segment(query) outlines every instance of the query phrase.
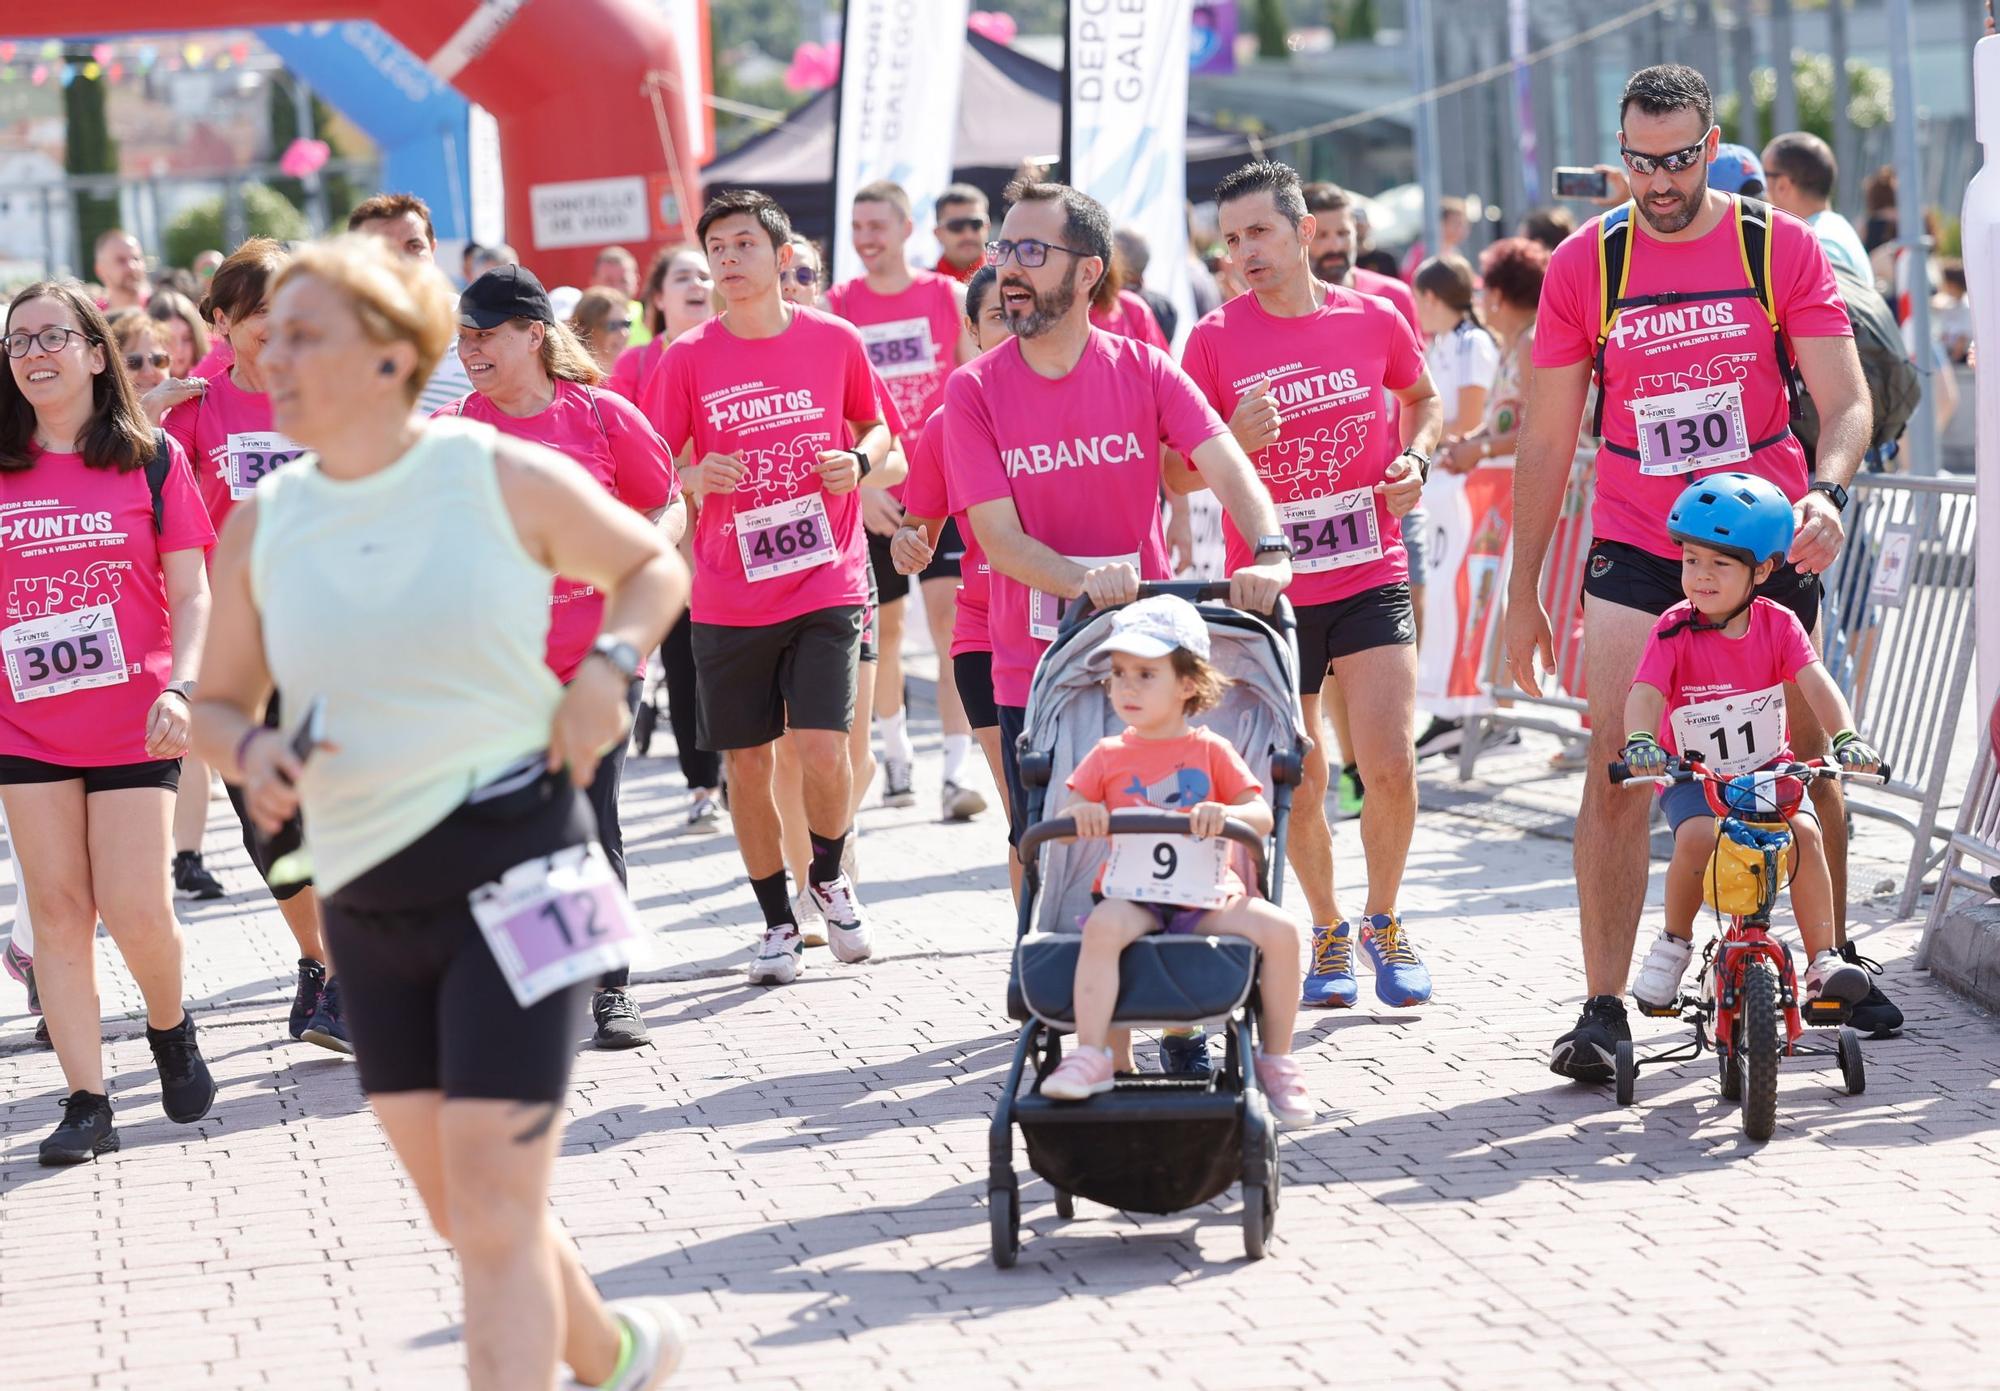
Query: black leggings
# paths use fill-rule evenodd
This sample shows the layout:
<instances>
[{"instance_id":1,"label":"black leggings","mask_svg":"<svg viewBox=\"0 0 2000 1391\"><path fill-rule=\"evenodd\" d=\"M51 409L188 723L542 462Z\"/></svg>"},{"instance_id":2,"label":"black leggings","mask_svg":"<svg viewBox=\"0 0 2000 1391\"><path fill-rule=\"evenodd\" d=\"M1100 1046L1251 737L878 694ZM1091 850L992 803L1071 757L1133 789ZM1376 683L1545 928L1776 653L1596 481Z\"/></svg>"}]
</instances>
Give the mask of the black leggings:
<instances>
[{"instance_id":1,"label":"black leggings","mask_svg":"<svg viewBox=\"0 0 2000 1391\"><path fill-rule=\"evenodd\" d=\"M517 1004L470 911L469 893L527 860L591 841L597 832L587 803L561 772L541 775L520 789L488 801L464 804L422 837L323 899L325 938L339 969L343 1003L363 1090L371 1094L439 1090L448 1098L558 1103L564 1096L589 990L585 983L558 991L524 1010Z\"/></svg>"},{"instance_id":2,"label":"black leggings","mask_svg":"<svg viewBox=\"0 0 2000 1391\"><path fill-rule=\"evenodd\" d=\"M622 740L601 758L586 795L598 827L598 840L621 885L629 883L618 804L624 768L630 745L628 740ZM630 982L630 966L604 973L598 983L600 988L622 987ZM627 694L628 715L636 709L642 694L642 682L635 680L630 684Z\"/></svg>"},{"instance_id":3,"label":"black leggings","mask_svg":"<svg viewBox=\"0 0 2000 1391\"><path fill-rule=\"evenodd\" d=\"M692 645L692 623L685 612L669 632L660 648L669 702L669 718L683 773L690 788L717 789L721 780L721 755L698 747L696 736L698 706L695 662Z\"/></svg>"}]
</instances>

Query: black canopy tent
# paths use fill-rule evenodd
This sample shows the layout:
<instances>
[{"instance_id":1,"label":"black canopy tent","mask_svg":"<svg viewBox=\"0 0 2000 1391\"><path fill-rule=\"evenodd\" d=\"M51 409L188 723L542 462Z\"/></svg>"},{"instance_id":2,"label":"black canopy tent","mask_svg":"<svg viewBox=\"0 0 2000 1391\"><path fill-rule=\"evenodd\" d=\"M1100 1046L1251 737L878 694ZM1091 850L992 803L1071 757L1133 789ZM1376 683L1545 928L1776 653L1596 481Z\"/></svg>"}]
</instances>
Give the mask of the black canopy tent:
<instances>
[{"instance_id":1,"label":"black canopy tent","mask_svg":"<svg viewBox=\"0 0 2000 1391\"><path fill-rule=\"evenodd\" d=\"M1002 191L1025 159L1056 163L1062 150L1063 78L1061 71L968 29L956 140L954 178L982 188L997 207ZM833 179L836 91L832 87L813 96L779 125L757 135L702 170L703 186L708 192L753 187L778 199L800 231L825 243L834 223ZM1241 137L1202 122L1188 121L1189 197L1203 199L1225 173L1247 160Z\"/></svg>"}]
</instances>

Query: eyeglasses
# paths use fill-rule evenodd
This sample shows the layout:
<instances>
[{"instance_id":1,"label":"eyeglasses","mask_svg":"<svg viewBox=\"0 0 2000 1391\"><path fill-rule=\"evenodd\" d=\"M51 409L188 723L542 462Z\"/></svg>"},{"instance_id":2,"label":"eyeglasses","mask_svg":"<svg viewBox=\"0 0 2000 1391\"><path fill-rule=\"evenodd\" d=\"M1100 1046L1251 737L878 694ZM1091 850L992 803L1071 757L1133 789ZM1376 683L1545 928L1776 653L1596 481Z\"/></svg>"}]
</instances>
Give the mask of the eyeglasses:
<instances>
[{"instance_id":1,"label":"eyeglasses","mask_svg":"<svg viewBox=\"0 0 2000 1391\"><path fill-rule=\"evenodd\" d=\"M1680 173L1692 168L1705 153L1708 140L1717 128L1711 127L1701 139L1683 148L1665 154L1653 155L1636 152L1620 144L1621 157L1631 171L1642 176L1649 176L1662 169L1669 173Z\"/></svg>"},{"instance_id":2,"label":"eyeglasses","mask_svg":"<svg viewBox=\"0 0 2000 1391\"><path fill-rule=\"evenodd\" d=\"M1010 256L1022 267L1029 270L1045 265L1049 251L1060 251L1080 259L1090 253L1033 239L1016 240L996 240L986 243L985 249L989 262L998 270Z\"/></svg>"},{"instance_id":3,"label":"eyeglasses","mask_svg":"<svg viewBox=\"0 0 2000 1391\"><path fill-rule=\"evenodd\" d=\"M628 318L623 319L607 319L604 325L605 329L613 333L629 333L633 322Z\"/></svg>"},{"instance_id":4,"label":"eyeglasses","mask_svg":"<svg viewBox=\"0 0 2000 1391\"><path fill-rule=\"evenodd\" d=\"M84 331L64 327L50 326L34 334L23 331L7 335L1 341L9 357L17 359L24 357L37 345L46 353L52 354L62 351L72 337L81 338L89 345L100 341Z\"/></svg>"},{"instance_id":5,"label":"eyeglasses","mask_svg":"<svg viewBox=\"0 0 2000 1391\"><path fill-rule=\"evenodd\" d=\"M124 359L128 371L138 372L150 364L154 369L165 370L170 362L169 354L162 352L155 352L150 354L138 353L125 354Z\"/></svg>"},{"instance_id":6,"label":"eyeglasses","mask_svg":"<svg viewBox=\"0 0 2000 1391\"><path fill-rule=\"evenodd\" d=\"M942 229L953 234L960 234L983 230L987 225L987 219L980 217L959 217L950 219L940 224Z\"/></svg>"},{"instance_id":7,"label":"eyeglasses","mask_svg":"<svg viewBox=\"0 0 2000 1391\"><path fill-rule=\"evenodd\" d=\"M818 272L814 267L806 266L793 267L789 274L798 285L805 286L812 286L817 282Z\"/></svg>"}]
</instances>

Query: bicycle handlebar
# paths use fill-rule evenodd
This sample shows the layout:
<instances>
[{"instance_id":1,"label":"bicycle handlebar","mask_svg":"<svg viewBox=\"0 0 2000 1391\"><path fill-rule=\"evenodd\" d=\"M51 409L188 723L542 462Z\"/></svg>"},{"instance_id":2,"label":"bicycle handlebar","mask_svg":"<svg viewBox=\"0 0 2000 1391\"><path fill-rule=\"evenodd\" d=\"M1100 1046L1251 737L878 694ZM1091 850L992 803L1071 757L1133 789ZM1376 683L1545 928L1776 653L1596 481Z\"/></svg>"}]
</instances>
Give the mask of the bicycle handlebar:
<instances>
[{"instance_id":1,"label":"bicycle handlebar","mask_svg":"<svg viewBox=\"0 0 2000 1391\"><path fill-rule=\"evenodd\" d=\"M1634 775L1624 761L1614 761L1607 770L1610 781L1617 785L1666 786L1704 780L1727 784L1731 779L1712 772L1700 764L1670 759L1668 772L1656 775ZM1892 768L1886 763L1880 764L1875 772L1860 772L1815 760L1811 762L1796 762L1758 771L1771 772L1781 776L1792 777L1809 784L1817 780L1845 779L1877 785L1886 784L1892 776Z\"/></svg>"}]
</instances>

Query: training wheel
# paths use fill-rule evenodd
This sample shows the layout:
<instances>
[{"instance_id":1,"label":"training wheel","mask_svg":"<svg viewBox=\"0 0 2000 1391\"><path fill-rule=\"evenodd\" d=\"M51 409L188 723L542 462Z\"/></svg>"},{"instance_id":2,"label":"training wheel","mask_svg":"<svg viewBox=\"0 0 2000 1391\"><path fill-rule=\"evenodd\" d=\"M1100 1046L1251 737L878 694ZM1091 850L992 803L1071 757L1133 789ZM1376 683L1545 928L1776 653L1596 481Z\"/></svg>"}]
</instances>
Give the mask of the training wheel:
<instances>
[{"instance_id":1,"label":"training wheel","mask_svg":"<svg viewBox=\"0 0 2000 1391\"><path fill-rule=\"evenodd\" d=\"M1637 1070L1634 1045L1629 1039L1616 1042L1615 1055L1615 1084L1617 1105L1626 1106L1633 1104Z\"/></svg>"},{"instance_id":2,"label":"training wheel","mask_svg":"<svg viewBox=\"0 0 2000 1391\"><path fill-rule=\"evenodd\" d=\"M1852 1026L1843 1026L1838 1034L1837 1054L1847 1094L1860 1095L1865 1091L1866 1079L1859 1034Z\"/></svg>"},{"instance_id":3,"label":"training wheel","mask_svg":"<svg viewBox=\"0 0 2000 1391\"><path fill-rule=\"evenodd\" d=\"M995 1266L1004 1270L1015 1265L1019 1250L1019 1206L1018 1189L996 1187L989 1190L989 1204L992 1256Z\"/></svg>"}]
</instances>

